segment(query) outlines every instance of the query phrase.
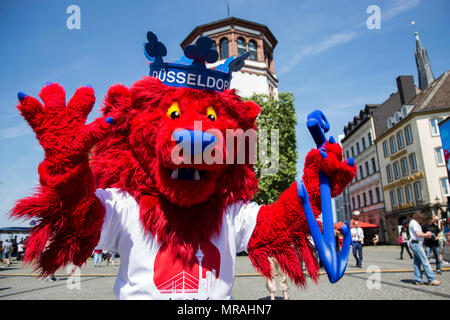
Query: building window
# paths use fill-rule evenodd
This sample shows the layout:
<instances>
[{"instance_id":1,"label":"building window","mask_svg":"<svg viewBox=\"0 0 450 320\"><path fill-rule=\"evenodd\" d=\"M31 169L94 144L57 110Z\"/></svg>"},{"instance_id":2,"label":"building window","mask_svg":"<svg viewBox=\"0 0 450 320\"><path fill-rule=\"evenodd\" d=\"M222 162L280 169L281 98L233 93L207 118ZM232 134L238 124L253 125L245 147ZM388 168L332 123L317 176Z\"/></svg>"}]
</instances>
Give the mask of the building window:
<instances>
[{"instance_id":1,"label":"building window","mask_svg":"<svg viewBox=\"0 0 450 320\"><path fill-rule=\"evenodd\" d=\"M360 176L362 180L364 178L363 171L363 167L361 166L359 166Z\"/></svg>"},{"instance_id":2,"label":"building window","mask_svg":"<svg viewBox=\"0 0 450 320\"><path fill-rule=\"evenodd\" d=\"M413 203L413 199L412 188L410 184L409 184L405 186L405 190L406 198L407 203Z\"/></svg>"},{"instance_id":3,"label":"building window","mask_svg":"<svg viewBox=\"0 0 450 320\"><path fill-rule=\"evenodd\" d=\"M387 140L383 142L384 157L388 157L389 155L389 151L388 142Z\"/></svg>"},{"instance_id":4,"label":"building window","mask_svg":"<svg viewBox=\"0 0 450 320\"><path fill-rule=\"evenodd\" d=\"M249 55L250 60L257 60L257 46L255 41L254 40L250 40L249 43L249 47L250 57Z\"/></svg>"},{"instance_id":5,"label":"building window","mask_svg":"<svg viewBox=\"0 0 450 320\"><path fill-rule=\"evenodd\" d=\"M405 132L406 142L408 145L412 143L413 141L413 137L411 127L409 124L408 126L406 126L404 130Z\"/></svg>"},{"instance_id":6,"label":"building window","mask_svg":"<svg viewBox=\"0 0 450 320\"><path fill-rule=\"evenodd\" d=\"M373 203L373 194L372 190L369 190L369 199L371 206Z\"/></svg>"},{"instance_id":7,"label":"building window","mask_svg":"<svg viewBox=\"0 0 450 320\"><path fill-rule=\"evenodd\" d=\"M391 154L394 154L397 150L397 148L395 136L393 136L389 138L389 141Z\"/></svg>"},{"instance_id":8,"label":"building window","mask_svg":"<svg viewBox=\"0 0 450 320\"><path fill-rule=\"evenodd\" d=\"M353 209L354 211L356 208L355 203L355 199L356 198L352 197L352 201Z\"/></svg>"},{"instance_id":9,"label":"building window","mask_svg":"<svg viewBox=\"0 0 450 320\"><path fill-rule=\"evenodd\" d=\"M439 148L435 148L435 152L438 166L439 165L445 165L445 163L443 151L442 147L437 147Z\"/></svg>"},{"instance_id":10,"label":"building window","mask_svg":"<svg viewBox=\"0 0 450 320\"><path fill-rule=\"evenodd\" d=\"M432 118L434 119L430 119L430 123L432 136L438 136L439 134L439 128L438 124L441 122L442 118Z\"/></svg>"},{"instance_id":11,"label":"building window","mask_svg":"<svg viewBox=\"0 0 450 320\"><path fill-rule=\"evenodd\" d=\"M403 133L404 132L400 131L397 133L397 137L398 147L400 149L404 148L405 145Z\"/></svg>"},{"instance_id":12,"label":"building window","mask_svg":"<svg viewBox=\"0 0 450 320\"><path fill-rule=\"evenodd\" d=\"M450 189L449 182L448 178L442 178L440 179L442 190L443 195L448 197L449 195L450 197Z\"/></svg>"},{"instance_id":13,"label":"building window","mask_svg":"<svg viewBox=\"0 0 450 320\"><path fill-rule=\"evenodd\" d=\"M408 165L408 161L406 157L404 157L400 160L401 164L402 172L403 176L404 176L408 175L409 171Z\"/></svg>"},{"instance_id":14,"label":"building window","mask_svg":"<svg viewBox=\"0 0 450 320\"><path fill-rule=\"evenodd\" d=\"M246 52L246 44L244 39L240 37L237 40L238 55L240 55Z\"/></svg>"},{"instance_id":15,"label":"building window","mask_svg":"<svg viewBox=\"0 0 450 320\"><path fill-rule=\"evenodd\" d=\"M400 166L398 161L396 161L395 163L394 161L393 167L395 179L399 179L401 175L400 172Z\"/></svg>"},{"instance_id":16,"label":"building window","mask_svg":"<svg viewBox=\"0 0 450 320\"><path fill-rule=\"evenodd\" d=\"M393 181L392 170L392 169L391 165L387 165L386 170L387 178L388 182L389 182Z\"/></svg>"},{"instance_id":17,"label":"building window","mask_svg":"<svg viewBox=\"0 0 450 320\"><path fill-rule=\"evenodd\" d=\"M410 164L411 172L414 172L418 170L416 157L414 153L413 153L409 155L409 160Z\"/></svg>"},{"instance_id":18,"label":"building window","mask_svg":"<svg viewBox=\"0 0 450 320\"><path fill-rule=\"evenodd\" d=\"M352 157L355 157L354 148L352 145L351 150Z\"/></svg>"},{"instance_id":19,"label":"building window","mask_svg":"<svg viewBox=\"0 0 450 320\"><path fill-rule=\"evenodd\" d=\"M376 162L375 158L371 158L371 161L374 174L376 171L377 173Z\"/></svg>"},{"instance_id":20,"label":"building window","mask_svg":"<svg viewBox=\"0 0 450 320\"><path fill-rule=\"evenodd\" d=\"M375 189L376 199L377 203L381 202L381 197L380 190L377 186Z\"/></svg>"},{"instance_id":21,"label":"building window","mask_svg":"<svg viewBox=\"0 0 450 320\"><path fill-rule=\"evenodd\" d=\"M414 189L416 200L420 201L421 199L422 201L422 193L421 184L418 180L418 182L414 183Z\"/></svg>"},{"instance_id":22,"label":"building window","mask_svg":"<svg viewBox=\"0 0 450 320\"><path fill-rule=\"evenodd\" d=\"M391 190L389 194L390 194L390 199L392 208L393 208L397 207L396 194L394 190Z\"/></svg>"},{"instance_id":23,"label":"building window","mask_svg":"<svg viewBox=\"0 0 450 320\"><path fill-rule=\"evenodd\" d=\"M360 195L357 195L358 208L361 208L361 202Z\"/></svg>"},{"instance_id":24,"label":"building window","mask_svg":"<svg viewBox=\"0 0 450 320\"><path fill-rule=\"evenodd\" d=\"M372 140L372 136L370 132L368 134L368 146L371 146L373 142Z\"/></svg>"},{"instance_id":25,"label":"building window","mask_svg":"<svg viewBox=\"0 0 450 320\"><path fill-rule=\"evenodd\" d=\"M362 146L363 152L366 148L366 142L364 136L361 141L362 142Z\"/></svg>"},{"instance_id":26,"label":"building window","mask_svg":"<svg viewBox=\"0 0 450 320\"><path fill-rule=\"evenodd\" d=\"M367 199L365 191L363 194L363 199L364 207L368 206L367 205Z\"/></svg>"},{"instance_id":27,"label":"building window","mask_svg":"<svg viewBox=\"0 0 450 320\"><path fill-rule=\"evenodd\" d=\"M217 50L217 45L215 41L213 41L212 44L211 49L215 50L216 52Z\"/></svg>"},{"instance_id":28,"label":"building window","mask_svg":"<svg viewBox=\"0 0 450 320\"><path fill-rule=\"evenodd\" d=\"M398 188L400 189L397 189L398 200L398 204L401 205L404 203L404 199L403 188Z\"/></svg>"},{"instance_id":29,"label":"building window","mask_svg":"<svg viewBox=\"0 0 450 320\"><path fill-rule=\"evenodd\" d=\"M223 59L227 58L229 56L228 39L226 38L222 38L220 41L220 58Z\"/></svg>"},{"instance_id":30,"label":"building window","mask_svg":"<svg viewBox=\"0 0 450 320\"><path fill-rule=\"evenodd\" d=\"M366 174L368 177L370 174L369 166L368 162L365 162Z\"/></svg>"},{"instance_id":31,"label":"building window","mask_svg":"<svg viewBox=\"0 0 450 320\"><path fill-rule=\"evenodd\" d=\"M356 144L357 155L358 154L359 156L360 152L360 146L358 141Z\"/></svg>"},{"instance_id":32,"label":"building window","mask_svg":"<svg viewBox=\"0 0 450 320\"><path fill-rule=\"evenodd\" d=\"M349 156L349 152L350 151L346 150L346 155L347 159L351 158Z\"/></svg>"}]
</instances>

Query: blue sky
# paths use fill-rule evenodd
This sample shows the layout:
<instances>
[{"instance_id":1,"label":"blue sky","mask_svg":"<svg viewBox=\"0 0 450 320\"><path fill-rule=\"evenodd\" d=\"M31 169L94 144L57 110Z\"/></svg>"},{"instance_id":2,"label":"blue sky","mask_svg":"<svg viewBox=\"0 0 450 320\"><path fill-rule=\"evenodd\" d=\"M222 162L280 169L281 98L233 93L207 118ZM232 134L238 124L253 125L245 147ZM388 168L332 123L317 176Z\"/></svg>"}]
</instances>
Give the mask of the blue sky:
<instances>
[{"instance_id":1,"label":"blue sky","mask_svg":"<svg viewBox=\"0 0 450 320\"><path fill-rule=\"evenodd\" d=\"M436 78L449 68L450 1L446 0L393 0L389 1L341 0L272 1L267 0L179 1L112 1L100 0L92 1L2 0L0 4L0 157L0 226L25 226L26 223L8 220L7 214L16 200L31 194L38 181L37 166L43 158L43 153L33 134L16 109L18 90L36 96L46 81L58 82L66 89L67 97L71 96L77 87L89 84L96 90L97 102L88 121L98 116L102 99L110 85L121 83L128 86L149 73L147 61L141 50L147 30L153 30L168 47L168 59L178 59L182 53L179 44L194 27L227 17L227 1L232 16L253 21L267 25L278 40L274 55L280 90L294 93L298 120L297 133L299 159L298 170L302 170L304 157L314 144L305 125L307 114L317 108L323 110L331 124L331 135L343 134L343 128L366 103L378 103L384 101L396 88L395 78L399 75L414 75L417 83L417 73L414 58L415 41L411 21L416 21L416 28L429 55ZM74 4L81 8L81 30L70 30L66 27L67 7ZM378 5L381 10L381 29L368 30L366 8L371 5Z\"/></svg>"}]
</instances>

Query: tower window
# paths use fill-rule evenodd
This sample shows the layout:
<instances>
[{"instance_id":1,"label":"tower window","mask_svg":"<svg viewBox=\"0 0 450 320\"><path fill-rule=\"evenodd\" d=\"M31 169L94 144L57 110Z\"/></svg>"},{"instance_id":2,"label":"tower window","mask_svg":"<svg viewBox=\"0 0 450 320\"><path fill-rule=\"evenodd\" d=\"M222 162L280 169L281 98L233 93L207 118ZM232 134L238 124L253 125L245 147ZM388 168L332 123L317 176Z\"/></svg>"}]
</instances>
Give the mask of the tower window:
<instances>
[{"instance_id":1,"label":"tower window","mask_svg":"<svg viewBox=\"0 0 450 320\"><path fill-rule=\"evenodd\" d=\"M229 56L228 39L226 38L222 38L220 41L220 58L223 59L227 58Z\"/></svg>"},{"instance_id":2,"label":"tower window","mask_svg":"<svg viewBox=\"0 0 450 320\"><path fill-rule=\"evenodd\" d=\"M252 60L257 60L257 46L255 41L254 40L250 40L249 43L249 47L250 57L248 57Z\"/></svg>"},{"instance_id":3,"label":"tower window","mask_svg":"<svg viewBox=\"0 0 450 320\"><path fill-rule=\"evenodd\" d=\"M240 37L237 40L238 55L240 55L246 52L246 44L244 39Z\"/></svg>"}]
</instances>

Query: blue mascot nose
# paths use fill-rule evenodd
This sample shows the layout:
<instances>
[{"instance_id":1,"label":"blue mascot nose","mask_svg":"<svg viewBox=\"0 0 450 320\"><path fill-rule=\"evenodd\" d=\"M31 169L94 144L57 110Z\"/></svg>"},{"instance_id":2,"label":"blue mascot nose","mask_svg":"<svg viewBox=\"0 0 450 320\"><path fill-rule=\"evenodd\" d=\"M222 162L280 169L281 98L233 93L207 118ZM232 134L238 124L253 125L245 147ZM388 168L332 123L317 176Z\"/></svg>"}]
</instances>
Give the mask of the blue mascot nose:
<instances>
[{"instance_id":1,"label":"blue mascot nose","mask_svg":"<svg viewBox=\"0 0 450 320\"><path fill-rule=\"evenodd\" d=\"M192 155L198 154L203 152L207 146L216 141L216 137L213 135L206 132L201 131L197 130L192 130L182 129L184 130L179 130L173 133L173 136L176 142L181 145L182 149L188 151Z\"/></svg>"}]
</instances>

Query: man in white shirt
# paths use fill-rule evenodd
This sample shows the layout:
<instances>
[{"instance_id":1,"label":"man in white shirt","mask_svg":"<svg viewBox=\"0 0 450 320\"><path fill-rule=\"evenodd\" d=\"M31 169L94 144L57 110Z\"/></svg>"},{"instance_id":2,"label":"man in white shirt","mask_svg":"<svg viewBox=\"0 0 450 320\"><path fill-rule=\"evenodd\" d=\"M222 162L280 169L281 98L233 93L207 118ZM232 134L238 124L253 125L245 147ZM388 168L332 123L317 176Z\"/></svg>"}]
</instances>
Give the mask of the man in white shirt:
<instances>
[{"instance_id":1,"label":"man in white shirt","mask_svg":"<svg viewBox=\"0 0 450 320\"><path fill-rule=\"evenodd\" d=\"M359 227L359 223L355 220L354 225L355 226L351 229L352 243L353 255L356 260L356 267L362 268L362 262L363 258L362 254L362 250L364 239L364 234L362 228Z\"/></svg>"},{"instance_id":2,"label":"man in white shirt","mask_svg":"<svg viewBox=\"0 0 450 320\"><path fill-rule=\"evenodd\" d=\"M423 248L423 244L424 238L432 238L432 234L429 230L427 233L423 233L420 223L425 222L426 218L424 214L420 212L416 212L410 222L408 227L410 236L409 245L413 252L414 258L414 270L415 284L420 285L424 284L422 278L422 274L421 267L422 265L428 280L428 284L433 285L438 285L442 282L437 280L436 281L434 273L431 267L428 259Z\"/></svg>"}]
</instances>

